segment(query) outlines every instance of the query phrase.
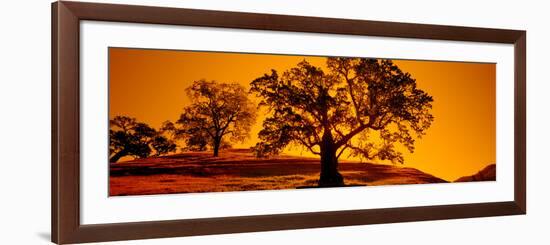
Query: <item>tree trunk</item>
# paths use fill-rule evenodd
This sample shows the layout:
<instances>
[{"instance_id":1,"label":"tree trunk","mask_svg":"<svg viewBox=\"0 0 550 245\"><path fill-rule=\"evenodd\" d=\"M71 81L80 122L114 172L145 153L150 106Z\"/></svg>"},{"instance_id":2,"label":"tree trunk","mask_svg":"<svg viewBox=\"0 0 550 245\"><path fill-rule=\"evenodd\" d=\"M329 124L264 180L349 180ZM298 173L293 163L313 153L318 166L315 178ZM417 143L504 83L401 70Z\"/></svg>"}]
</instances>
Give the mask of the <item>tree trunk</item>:
<instances>
[{"instance_id":1,"label":"tree trunk","mask_svg":"<svg viewBox=\"0 0 550 245\"><path fill-rule=\"evenodd\" d=\"M219 153L220 143L221 145L221 139L219 138L214 138L213 152L213 156L216 157L218 157Z\"/></svg>"},{"instance_id":2,"label":"tree trunk","mask_svg":"<svg viewBox=\"0 0 550 245\"><path fill-rule=\"evenodd\" d=\"M124 150L122 150L120 151L110 158L109 161L111 163L115 163L122 157L127 155L126 151Z\"/></svg>"},{"instance_id":3,"label":"tree trunk","mask_svg":"<svg viewBox=\"0 0 550 245\"><path fill-rule=\"evenodd\" d=\"M336 155L336 151L337 151L334 140L331 133L327 131L323 135L321 149L321 171L320 178L318 184L321 187L331 187L344 186L343 176L338 172L338 161Z\"/></svg>"}]
</instances>

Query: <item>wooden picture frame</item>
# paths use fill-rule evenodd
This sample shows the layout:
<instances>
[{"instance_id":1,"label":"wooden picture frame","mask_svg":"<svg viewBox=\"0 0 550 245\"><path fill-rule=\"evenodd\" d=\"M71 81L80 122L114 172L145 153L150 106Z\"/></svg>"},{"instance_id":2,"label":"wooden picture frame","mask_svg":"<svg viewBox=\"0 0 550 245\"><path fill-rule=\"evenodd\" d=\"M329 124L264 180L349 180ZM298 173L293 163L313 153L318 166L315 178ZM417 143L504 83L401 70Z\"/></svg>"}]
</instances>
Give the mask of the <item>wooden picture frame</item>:
<instances>
[{"instance_id":1,"label":"wooden picture frame","mask_svg":"<svg viewBox=\"0 0 550 245\"><path fill-rule=\"evenodd\" d=\"M52 3L52 162L52 199L52 241L59 244L202 235L342 226L462 218L526 214L526 31L449 26L340 19L216 11L75 2L62 2ZM79 41L79 23L83 20L159 24L299 32L442 40L514 44L514 82L515 86L514 115L514 201L505 202L356 210L215 218L90 225L82 225L80 221L80 148Z\"/></svg>"}]
</instances>

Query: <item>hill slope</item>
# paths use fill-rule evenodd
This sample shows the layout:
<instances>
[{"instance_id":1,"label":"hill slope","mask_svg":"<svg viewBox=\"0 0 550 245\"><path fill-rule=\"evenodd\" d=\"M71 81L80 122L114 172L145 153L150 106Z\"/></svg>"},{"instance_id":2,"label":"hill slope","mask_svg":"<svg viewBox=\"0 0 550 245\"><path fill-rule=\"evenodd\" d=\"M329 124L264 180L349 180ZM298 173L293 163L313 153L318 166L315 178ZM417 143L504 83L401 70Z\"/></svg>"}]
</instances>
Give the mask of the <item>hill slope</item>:
<instances>
[{"instance_id":1,"label":"hill slope","mask_svg":"<svg viewBox=\"0 0 550 245\"><path fill-rule=\"evenodd\" d=\"M469 176L465 176L458 179L453 182L462 182L483 181L495 181L496 179L496 164L492 164L487 166L486 167L475 174Z\"/></svg>"},{"instance_id":2,"label":"hill slope","mask_svg":"<svg viewBox=\"0 0 550 245\"><path fill-rule=\"evenodd\" d=\"M220 157L214 158L207 152L192 152L160 157L154 157L110 164L110 195L132 195L203 192L286 189L293 189L299 187L316 186L321 164L318 159L295 156L281 156L265 159L257 159L247 150L228 150L220 153ZM441 183L446 181L416 169L391 165L374 164L351 161L341 161L339 169L344 178L346 185L383 185L406 184Z\"/></svg>"}]
</instances>

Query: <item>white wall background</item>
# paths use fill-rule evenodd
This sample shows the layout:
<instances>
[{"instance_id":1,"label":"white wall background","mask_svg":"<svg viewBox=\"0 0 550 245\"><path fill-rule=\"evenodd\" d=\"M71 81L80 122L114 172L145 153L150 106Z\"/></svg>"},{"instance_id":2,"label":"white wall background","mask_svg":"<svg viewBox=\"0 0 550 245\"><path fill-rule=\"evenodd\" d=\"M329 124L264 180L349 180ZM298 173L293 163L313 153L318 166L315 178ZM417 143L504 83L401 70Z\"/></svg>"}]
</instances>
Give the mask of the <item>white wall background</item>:
<instances>
[{"instance_id":1,"label":"white wall background","mask_svg":"<svg viewBox=\"0 0 550 245\"><path fill-rule=\"evenodd\" d=\"M548 244L550 240L547 233L550 216L550 164L547 159L547 148L550 98L547 94L550 87L547 65L550 52L550 29L546 23L550 21L546 1L515 1L510 3L502 1L419 1L396 0L390 1L356 1L346 0L330 1L266 0L262 1L244 0L217 0L161 1L143 0L119 1L109 0L108 2L251 12L256 12L424 23L518 29L527 29L528 122L527 126L528 202L528 214L524 216L499 217L362 226L253 233L119 242L114 244L289 244L459 244ZM0 200L0 244L49 244L50 218L50 0L29 0L24 1L8 1L2 4L0 19L1 30L0 43Z\"/></svg>"}]
</instances>

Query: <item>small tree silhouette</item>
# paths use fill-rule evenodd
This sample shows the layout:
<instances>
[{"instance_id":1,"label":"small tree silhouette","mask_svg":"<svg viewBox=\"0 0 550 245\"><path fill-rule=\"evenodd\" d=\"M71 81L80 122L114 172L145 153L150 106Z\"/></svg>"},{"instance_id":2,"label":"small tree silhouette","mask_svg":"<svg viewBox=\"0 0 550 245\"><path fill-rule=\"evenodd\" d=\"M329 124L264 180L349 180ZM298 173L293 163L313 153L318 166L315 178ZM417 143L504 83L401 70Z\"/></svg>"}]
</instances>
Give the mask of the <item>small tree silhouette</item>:
<instances>
[{"instance_id":1,"label":"small tree silhouette","mask_svg":"<svg viewBox=\"0 0 550 245\"><path fill-rule=\"evenodd\" d=\"M343 178L338 171L338 159L346 150L350 155L368 159L380 159L403 163L403 154L396 150L394 144L399 143L405 146L410 152L414 151L414 134L420 138L430 126L434 118L430 113L432 97L425 92L417 88L415 79L408 73L402 71L391 60L358 58L327 58L327 73L304 60L295 67L285 72L280 76L275 70L251 82L251 91L262 99L260 105L269 108L272 114L263 121L263 128L259 134L260 141L255 147L256 155L261 156L278 154L289 144L301 145L321 158L321 170L319 186L340 186L344 184Z\"/></svg>"},{"instance_id":2,"label":"small tree silhouette","mask_svg":"<svg viewBox=\"0 0 550 245\"><path fill-rule=\"evenodd\" d=\"M149 157L153 152L157 156L175 151L176 147L176 144L148 125L144 123L139 122L134 118L123 116L117 116L110 121L109 140L110 138L110 162L117 162L121 157L128 156L133 156L139 158Z\"/></svg>"},{"instance_id":3,"label":"small tree silhouette","mask_svg":"<svg viewBox=\"0 0 550 245\"><path fill-rule=\"evenodd\" d=\"M209 135L203 132L195 132L193 133L188 135L184 137L185 141L185 145L184 150L193 151L206 151L209 143Z\"/></svg>"},{"instance_id":4,"label":"small tree silhouette","mask_svg":"<svg viewBox=\"0 0 550 245\"><path fill-rule=\"evenodd\" d=\"M191 86L186 89L187 96L192 99L192 104L184 108L183 112L177 122L179 126L178 135L185 139L188 149L195 150L205 150L208 143L213 151L213 156L217 157L219 154L220 147L230 145L230 142L226 141L224 137L229 136L231 141L238 141L242 142L249 134L250 129L256 118L255 105L249 100L248 95L244 87L238 84L232 83L220 83L213 81L200 80L194 82Z\"/></svg>"}]
</instances>

